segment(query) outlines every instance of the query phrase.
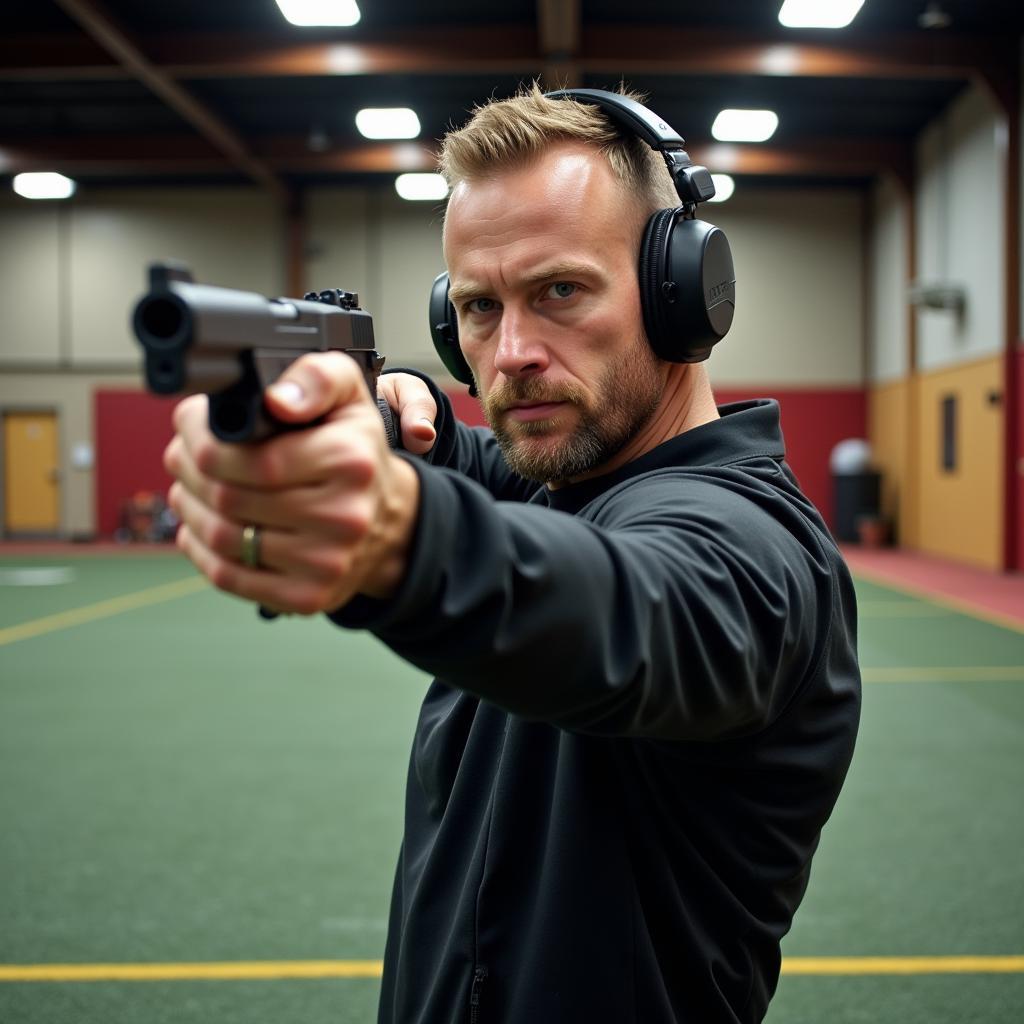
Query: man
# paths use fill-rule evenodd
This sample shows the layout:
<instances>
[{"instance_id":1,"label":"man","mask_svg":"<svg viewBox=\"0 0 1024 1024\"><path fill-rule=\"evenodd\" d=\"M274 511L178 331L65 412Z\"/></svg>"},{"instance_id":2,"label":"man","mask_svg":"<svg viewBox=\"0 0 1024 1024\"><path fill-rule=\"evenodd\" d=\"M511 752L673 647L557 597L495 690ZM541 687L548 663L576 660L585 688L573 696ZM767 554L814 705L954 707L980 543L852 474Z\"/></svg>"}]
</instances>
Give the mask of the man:
<instances>
[{"instance_id":1,"label":"man","mask_svg":"<svg viewBox=\"0 0 1024 1024\"><path fill-rule=\"evenodd\" d=\"M252 449L219 445L207 433L202 399L183 402L166 462L178 479L171 498L183 521L178 543L217 586L282 611L327 612L343 627L370 629L397 653L437 676L423 703L410 763L403 844L393 894L380 1013L383 1024L761 1021L778 979L779 943L806 888L810 859L850 763L859 707L852 586L828 532L785 466L776 404L767 400L716 410L703 365L660 361L645 339L635 270L641 232L650 211L675 203L671 184L652 152L619 135L598 110L533 92L479 110L467 127L446 138L443 165L453 187L443 236L461 347L493 431L456 426L442 393L412 375L386 377L383 391L401 415L405 445L427 459L391 453L358 371L338 354L301 360L266 397L273 412L300 424L326 414L326 423ZM244 529L261 528L260 567L241 565Z\"/></svg>"}]
</instances>

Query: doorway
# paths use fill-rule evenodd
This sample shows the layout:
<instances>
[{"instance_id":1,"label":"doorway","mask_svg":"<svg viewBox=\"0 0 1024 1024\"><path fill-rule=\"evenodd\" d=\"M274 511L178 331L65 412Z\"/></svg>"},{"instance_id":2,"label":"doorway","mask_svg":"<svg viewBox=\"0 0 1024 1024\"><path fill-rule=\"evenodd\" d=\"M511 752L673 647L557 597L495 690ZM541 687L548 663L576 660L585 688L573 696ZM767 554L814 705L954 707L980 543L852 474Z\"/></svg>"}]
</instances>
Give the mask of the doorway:
<instances>
[{"instance_id":1,"label":"doorway","mask_svg":"<svg viewBox=\"0 0 1024 1024\"><path fill-rule=\"evenodd\" d=\"M57 413L51 410L5 411L3 415L3 527L5 535L57 535L60 523L60 481Z\"/></svg>"}]
</instances>

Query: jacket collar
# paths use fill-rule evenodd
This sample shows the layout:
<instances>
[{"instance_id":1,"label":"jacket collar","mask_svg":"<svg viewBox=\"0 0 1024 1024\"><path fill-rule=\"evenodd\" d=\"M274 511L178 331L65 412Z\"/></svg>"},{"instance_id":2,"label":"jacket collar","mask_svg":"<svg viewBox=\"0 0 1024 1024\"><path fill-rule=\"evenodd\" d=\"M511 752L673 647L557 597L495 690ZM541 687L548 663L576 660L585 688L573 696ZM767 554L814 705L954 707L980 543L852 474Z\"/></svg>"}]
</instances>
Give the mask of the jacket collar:
<instances>
[{"instance_id":1,"label":"jacket collar","mask_svg":"<svg viewBox=\"0 0 1024 1024\"><path fill-rule=\"evenodd\" d=\"M629 478L665 467L680 467L725 466L751 458L764 457L780 460L785 456L778 401L772 399L756 399L718 407L720 418L701 425L669 439L643 455L609 473L554 490L542 486L533 499L570 513L577 511L598 495Z\"/></svg>"}]
</instances>

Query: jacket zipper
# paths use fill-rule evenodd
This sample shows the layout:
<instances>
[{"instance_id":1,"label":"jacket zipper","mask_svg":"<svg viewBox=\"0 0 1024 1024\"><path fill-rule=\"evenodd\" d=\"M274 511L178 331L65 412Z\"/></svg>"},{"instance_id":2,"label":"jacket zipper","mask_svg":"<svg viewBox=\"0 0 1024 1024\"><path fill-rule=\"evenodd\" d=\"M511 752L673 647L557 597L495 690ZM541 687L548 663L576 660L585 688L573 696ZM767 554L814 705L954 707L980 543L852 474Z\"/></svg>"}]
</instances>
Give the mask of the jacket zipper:
<instances>
[{"instance_id":1,"label":"jacket zipper","mask_svg":"<svg viewBox=\"0 0 1024 1024\"><path fill-rule=\"evenodd\" d=\"M481 998L483 986L488 974L487 968L482 966L478 966L475 968L470 997L470 1024L480 1024L481 1018Z\"/></svg>"}]
</instances>

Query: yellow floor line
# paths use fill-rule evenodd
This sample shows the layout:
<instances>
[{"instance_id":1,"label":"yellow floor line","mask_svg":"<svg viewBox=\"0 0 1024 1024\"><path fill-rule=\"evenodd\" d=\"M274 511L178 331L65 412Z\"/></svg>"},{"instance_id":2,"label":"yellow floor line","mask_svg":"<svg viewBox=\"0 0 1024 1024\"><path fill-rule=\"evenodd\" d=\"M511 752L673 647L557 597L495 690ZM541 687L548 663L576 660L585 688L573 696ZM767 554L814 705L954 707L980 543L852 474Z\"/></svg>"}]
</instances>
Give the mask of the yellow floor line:
<instances>
[{"instance_id":1,"label":"yellow floor line","mask_svg":"<svg viewBox=\"0 0 1024 1024\"><path fill-rule=\"evenodd\" d=\"M194 963L128 963L0 965L0 982L26 981L41 982L96 981L249 980L331 978L381 978L382 962L378 960L324 960L316 961L200 962Z\"/></svg>"},{"instance_id":2,"label":"yellow floor line","mask_svg":"<svg viewBox=\"0 0 1024 1024\"><path fill-rule=\"evenodd\" d=\"M197 592L208 587L208 583L201 575L149 588L75 609L47 616L0 630L0 646L116 615Z\"/></svg>"},{"instance_id":3,"label":"yellow floor line","mask_svg":"<svg viewBox=\"0 0 1024 1024\"><path fill-rule=\"evenodd\" d=\"M858 567L851 570L855 578L862 578L868 582L936 605L1018 633L1024 633L1024 624L1018 619L988 610L973 603L950 597L900 582L895 582L884 575Z\"/></svg>"},{"instance_id":4,"label":"yellow floor line","mask_svg":"<svg viewBox=\"0 0 1024 1024\"><path fill-rule=\"evenodd\" d=\"M0 965L0 982L161 981L357 978L379 979L382 973L382 962L378 960L324 960L320 961L268 961L244 962L62 964ZM1024 973L1024 956L934 956L926 957L785 957L782 964L782 974L824 976Z\"/></svg>"},{"instance_id":5,"label":"yellow floor line","mask_svg":"<svg viewBox=\"0 0 1024 1024\"><path fill-rule=\"evenodd\" d=\"M883 975L997 973L1024 973L1024 956L932 956L931 957L792 957L783 959L782 973L789 975Z\"/></svg>"},{"instance_id":6,"label":"yellow floor line","mask_svg":"<svg viewBox=\"0 0 1024 1024\"><path fill-rule=\"evenodd\" d=\"M1024 682L1024 666L997 666L963 667L942 666L914 667L888 667L862 668L862 680L866 683L938 682Z\"/></svg>"}]
</instances>

